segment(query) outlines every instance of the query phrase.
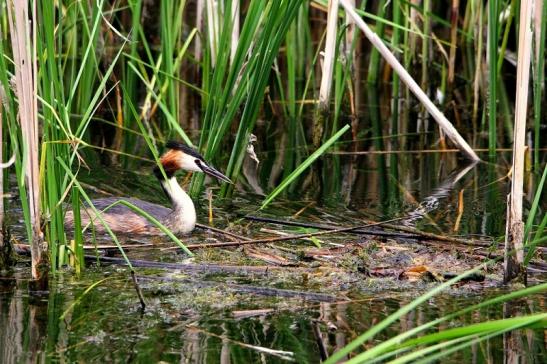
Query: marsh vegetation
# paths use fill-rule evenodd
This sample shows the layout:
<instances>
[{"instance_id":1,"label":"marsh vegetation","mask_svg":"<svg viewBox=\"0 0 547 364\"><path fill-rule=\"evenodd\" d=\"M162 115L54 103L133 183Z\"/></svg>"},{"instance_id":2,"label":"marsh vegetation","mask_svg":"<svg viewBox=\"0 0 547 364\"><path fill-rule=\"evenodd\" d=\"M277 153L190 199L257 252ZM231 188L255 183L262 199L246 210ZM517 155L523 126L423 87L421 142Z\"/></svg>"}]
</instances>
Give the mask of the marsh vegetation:
<instances>
[{"instance_id":1,"label":"marsh vegetation","mask_svg":"<svg viewBox=\"0 0 547 364\"><path fill-rule=\"evenodd\" d=\"M316 0L200 0L154 1L150 0L32 1L0 0L0 160L2 167L0 263L0 358L9 361L182 361L248 362L293 360L299 362L429 362L446 356L450 362L496 360L522 354L530 362L545 361L545 233L547 222L545 191L545 57L547 5L544 1ZM220 185L198 173L187 173L179 180L197 205L199 227L189 236L176 236L160 225L161 235L146 238L114 233L106 224L103 236L84 223L79 211L98 197L126 196L166 205L166 200L152 172L170 139L194 148L235 183ZM125 202L126 207L150 219L138 206Z\"/></svg>"}]
</instances>

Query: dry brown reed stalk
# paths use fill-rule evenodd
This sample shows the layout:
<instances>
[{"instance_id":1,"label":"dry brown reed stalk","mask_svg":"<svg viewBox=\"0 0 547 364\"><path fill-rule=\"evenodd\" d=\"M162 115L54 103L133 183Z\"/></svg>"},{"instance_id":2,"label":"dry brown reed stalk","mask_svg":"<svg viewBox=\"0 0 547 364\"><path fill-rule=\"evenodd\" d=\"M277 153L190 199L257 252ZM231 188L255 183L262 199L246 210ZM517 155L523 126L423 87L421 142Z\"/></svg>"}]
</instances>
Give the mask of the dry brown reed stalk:
<instances>
[{"instance_id":1,"label":"dry brown reed stalk","mask_svg":"<svg viewBox=\"0 0 547 364\"><path fill-rule=\"evenodd\" d=\"M329 0L328 4L327 27L326 39L323 63L322 68L322 75L319 96L319 106L320 110L328 110L330 94L332 87L333 70L335 61L336 49L337 24L338 16L339 0Z\"/></svg>"},{"instance_id":2,"label":"dry brown reed stalk","mask_svg":"<svg viewBox=\"0 0 547 364\"><path fill-rule=\"evenodd\" d=\"M354 37L355 29L355 24L351 17L346 14L345 23L346 28L345 41L345 52L346 62L351 62L352 65L351 70L355 70L357 66L357 57L356 52L351 52L352 45ZM355 7L356 3L355 0L349 0L350 4Z\"/></svg>"},{"instance_id":3,"label":"dry brown reed stalk","mask_svg":"<svg viewBox=\"0 0 547 364\"><path fill-rule=\"evenodd\" d=\"M520 7L518 54L516 90L516 104L515 117L511 192L508 199L505 245L504 278L506 282L515 279L524 282L525 278L523 243L524 239L524 224L522 220L523 208L523 196L525 149L525 139L528 103L529 76L532 41L531 25L533 1L529 0L522 0Z\"/></svg>"},{"instance_id":4,"label":"dry brown reed stalk","mask_svg":"<svg viewBox=\"0 0 547 364\"><path fill-rule=\"evenodd\" d=\"M21 128L23 144L22 151L25 175L25 179L32 232L31 250L32 260L32 275L33 283L29 288L40 291L47 290L47 281L49 268L47 243L44 241L40 223L39 159L39 147L36 85L37 81L36 46L36 2L31 2L33 7L32 14L32 32L29 23L28 2L9 0L7 5L9 25L15 70L15 91L18 101L18 116Z\"/></svg>"},{"instance_id":5,"label":"dry brown reed stalk","mask_svg":"<svg viewBox=\"0 0 547 364\"><path fill-rule=\"evenodd\" d=\"M199 34L204 34L204 25L203 16L205 5L204 0L196 0L196 19L195 28L198 30ZM194 41L194 56L198 64L201 60L202 56L202 40L201 36L197 36Z\"/></svg>"},{"instance_id":6,"label":"dry brown reed stalk","mask_svg":"<svg viewBox=\"0 0 547 364\"><path fill-rule=\"evenodd\" d=\"M232 63L234 59L237 49L239 39L240 25L240 0L232 0L231 13L232 25L231 44L230 63Z\"/></svg>"},{"instance_id":7,"label":"dry brown reed stalk","mask_svg":"<svg viewBox=\"0 0 547 364\"><path fill-rule=\"evenodd\" d=\"M410 9L409 24L417 26L419 18L419 13L417 9L420 7L422 0L410 0ZM417 37L419 33L411 32L409 34L409 51L412 59L415 59L416 53L416 49Z\"/></svg>"},{"instance_id":8,"label":"dry brown reed stalk","mask_svg":"<svg viewBox=\"0 0 547 364\"><path fill-rule=\"evenodd\" d=\"M314 147L318 148L321 144L321 140L323 136L324 124L329 112L329 103L332 86L334 67L336 60L336 49L339 0L328 0L326 37L325 46L323 57L319 96L313 128L312 138Z\"/></svg>"},{"instance_id":9,"label":"dry brown reed stalk","mask_svg":"<svg viewBox=\"0 0 547 364\"><path fill-rule=\"evenodd\" d=\"M206 0L207 26L207 31L210 50L211 64L214 66L216 63L216 59L218 51L219 33L220 26L219 13L219 3L215 0Z\"/></svg>"},{"instance_id":10,"label":"dry brown reed stalk","mask_svg":"<svg viewBox=\"0 0 547 364\"><path fill-rule=\"evenodd\" d=\"M349 4L347 0L340 0L340 3L355 21L358 27L362 30L369 41L377 48L380 53L407 86L415 95L437 122L444 131L448 137L468 159L477 161L481 159L477 155L456 129L419 86L409 73L401 64L385 45L381 39L371 30L356 12L354 8Z\"/></svg>"}]
</instances>

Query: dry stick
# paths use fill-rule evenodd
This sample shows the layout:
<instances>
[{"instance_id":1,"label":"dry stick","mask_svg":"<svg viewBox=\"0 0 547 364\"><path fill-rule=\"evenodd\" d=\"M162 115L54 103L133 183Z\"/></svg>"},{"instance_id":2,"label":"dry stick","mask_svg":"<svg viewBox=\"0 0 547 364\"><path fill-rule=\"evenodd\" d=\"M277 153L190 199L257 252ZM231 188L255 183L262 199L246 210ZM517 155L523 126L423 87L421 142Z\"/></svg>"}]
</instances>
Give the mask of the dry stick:
<instances>
[{"instance_id":1,"label":"dry stick","mask_svg":"<svg viewBox=\"0 0 547 364\"><path fill-rule=\"evenodd\" d=\"M311 268L290 267L270 266L239 266L231 265L209 264L197 264L175 263L141 260L131 260L132 267L145 268L154 268L172 270L179 270L184 272L197 273L216 273L229 274L246 275L250 274L255 275L267 275L273 272L307 273L317 272L317 269ZM83 256L87 261L94 262L98 260L103 263L107 263L126 266L127 264L124 258L89 255ZM330 271L337 271L337 269L330 269Z\"/></svg>"},{"instance_id":2,"label":"dry stick","mask_svg":"<svg viewBox=\"0 0 547 364\"><path fill-rule=\"evenodd\" d=\"M261 346L253 345L232 339L224 335L220 335L207 331L196 326L191 324L182 324L169 329L170 332L180 327L184 327L186 330L193 331L203 334L207 336L214 337L222 340L223 344L227 342L233 345L237 345L249 349L254 350L262 354L268 354L277 357L286 361L294 361L295 354L292 352L273 349Z\"/></svg>"},{"instance_id":3,"label":"dry stick","mask_svg":"<svg viewBox=\"0 0 547 364\"><path fill-rule=\"evenodd\" d=\"M217 233L230 237L239 239L240 240L251 240L251 239L234 233L207 225L198 223L196 223L196 227L198 227L205 230L210 230Z\"/></svg>"},{"instance_id":4,"label":"dry stick","mask_svg":"<svg viewBox=\"0 0 547 364\"><path fill-rule=\"evenodd\" d=\"M488 247L492 244L488 242L471 242L465 239L463 239L424 232L410 227L389 224L389 221L376 223L378 225L382 225L383 227L408 233L407 235L382 231L368 231L358 230L363 227L358 227L349 232L357 234L382 236L397 237L401 237L411 239L427 239L462 244L468 246L479 246ZM300 222L279 220L275 219L250 216L246 216L245 218L250 220L273 223L284 225L323 229L333 231L340 228L333 225L326 225ZM407 217L396 219L397 220L405 219ZM369 227L373 225L365 225Z\"/></svg>"},{"instance_id":5,"label":"dry stick","mask_svg":"<svg viewBox=\"0 0 547 364\"><path fill-rule=\"evenodd\" d=\"M120 246L114 245L84 245L83 248L85 250L119 250ZM18 254L30 254L30 246L27 244L21 244L17 243L12 246ZM141 249L150 248L155 246L155 244L147 243L146 244L130 245L120 245L124 250Z\"/></svg>"},{"instance_id":6,"label":"dry stick","mask_svg":"<svg viewBox=\"0 0 547 364\"><path fill-rule=\"evenodd\" d=\"M341 228L340 226L333 225L302 222L282 220L271 218L252 216L248 215L243 218L253 221L278 224L282 225L291 226L295 226L309 228L314 228L324 230L333 230ZM349 233L361 235L372 235L385 237L398 238L402 238L415 239L420 237L415 234L403 234L395 232L391 232L372 230L362 230L358 228L353 231L350 231Z\"/></svg>"},{"instance_id":7,"label":"dry stick","mask_svg":"<svg viewBox=\"0 0 547 364\"><path fill-rule=\"evenodd\" d=\"M384 44L382 40L371 30L356 12L353 6L350 5L347 0L340 0L340 4L344 7L347 13L353 18L357 25L364 33L369 40L378 50L393 69L398 74L400 78L422 103L428 111L438 123L445 133L452 141L464 154L468 158L472 160L481 160L478 156L461 136L456 129L444 115L435 105L418 85L411 76Z\"/></svg>"},{"instance_id":8,"label":"dry stick","mask_svg":"<svg viewBox=\"0 0 547 364\"><path fill-rule=\"evenodd\" d=\"M144 297L143 296L142 291L138 283L138 281L134 270L131 270L131 275L135 290L136 290L141 306L141 310L144 311L146 307L146 305L144 301Z\"/></svg>"},{"instance_id":9,"label":"dry stick","mask_svg":"<svg viewBox=\"0 0 547 364\"><path fill-rule=\"evenodd\" d=\"M276 242L309 238L313 236L317 236L345 232L349 232L355 230L373 226L385 224L382 222L376 223L359 226L336 229L312 233L303 234L283 237L279 237L259 239L248 240L244 241L228 242L215 243L197 244L193 244L185 246L189 249L199 249L208 248L223 247L238 246L252 244L259 244ZM396 219L389 220L386 222L391 222L403 219L401 217ZM179 249L179 247L175 247L172 249Z\"/></svg>"},{"instance_id":10,"label":"dry stick","mask_svg":"<svg viewBox=\"0 0 547 364\"><path fill-rule=\"evenodd\" d=\"M320 293L301 291L258 286L238 284L233 284L221 282L199 281L192 279L186 279L170 277L150 276L139 276L139 279L144 280L158 280L192 285L198 287L218 287L235 291L267 296L288 297L286 298L296 297L308 300L323 302L335 302L339 300L336 296Z\"/></svg>"},{"instance_id":11,"label":"dry stick","mask_svg":"<svg viewBox=\"0 0 547 364\"><path fill-rule=\"evenodd\" d=\"M440 235L432 233L424 232L410 227L394 225L390 224L383 224L384 227L389 228L395 230L406 232L418 235L423 238L425 238L433 240L449 242L461 244L469 246L478 246L487 247L491 246L491 242L487 242L471 241L464 239L447 236Z\"/></svg>"},{"instance_id":12,"label":"dry stick","mask_svg":"<svg viewBox=\"0 0 547 364\"><path fill-rule=\"evenodd\" d=\"M328 351L326 347L325 343L320 331L319 326L317 321L313 321L315 322L312 322L312 326L315 340L317 345L318 346L321 359L321 361L323 361L327 360L328 356Z\"/></svg>"}]
</instances>

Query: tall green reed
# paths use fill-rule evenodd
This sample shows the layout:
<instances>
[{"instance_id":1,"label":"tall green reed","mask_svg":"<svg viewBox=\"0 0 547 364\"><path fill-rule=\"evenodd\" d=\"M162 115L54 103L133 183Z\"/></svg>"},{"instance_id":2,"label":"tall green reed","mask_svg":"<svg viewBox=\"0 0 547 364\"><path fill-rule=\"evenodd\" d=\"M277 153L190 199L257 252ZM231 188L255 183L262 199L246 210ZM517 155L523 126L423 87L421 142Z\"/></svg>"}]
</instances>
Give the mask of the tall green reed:
<instances>
[{"instance_id":1,"label":"tall green reed","mask_svg":"<svg viewBox=\"0 0 547 364\"><path fill-rule=\"evenodd\" d=\"M63 202L67 200L73 190L65 169L58 161L62 160L66 165L79 170L81 141L88 137L88 129L93 115L105 97L113 90L107 86L123 47L114 55L104 73L99 73L100 63L96 56L100 47L101 26L105 15L103 12L104 0L92 4L74 3L70 5L75 7L68 17L64 18L61 9L42 3L39 11L41 19L38 30L39 38L38 47L39 61L42 66L39 92L43 116L42 163L42 208L43 214L49 218L46 227L46 235L49 242L53 271L68 263L68 251L81 257L81 243L80 232L75 233L76 241L75 245L69 243L65 229L64 220L66 208ZM72 198L72 209L79 209L80 205L77 198ZM62 42L65 37L71 38L71 42ZM80 265L84 263L79 259L76 264ZM71 72L64 72L68 68Z\"/></svg>"},{"instance_id":2,"label":"tall green reed","mask_svg":"<svg viewBox=\"0 0 547 364\"><path fill-rule=\"evenodd\" d=\"M452 313L425 323L382 342L369 347L364 351L351 358L347 363L365 363L382 362L394 357L404 358L400 362L415 362L416 358L423 358L427 354L437 359L448 355L454 351L464 348L458 344L470 345L518 328L527 327L531 328L544 326L547 322L547 314L531 315L495 321L489 321L456 329L447 329L441 330L437 333L423 336L418 336L427 330L458 317L475 311L519 298L541 293L547 291L547 284L542 284L522 289L492 298L475 305L460 309ZM454 284L486 267L487 263L463 273L439 285L418 297L363 333L343 348L332 355L325 363L335 363L354 351L407 314ZM439 343L444 341L444 345L426 345ZM404 354L409 356L400 356Z\"/></svg>"},{"instance_id":3,"label":"tall green reed","mask_svg":"<svg viewBox=\"0 0 547 364\"><path fill-rule=\"evenodd\" d=\"M536 189L534 198L532 202L524 228L524 243L527 250L524 264L526 267L537 251L537 247L546 242L547 238L546 230L547 226L547 213L544 209L544 206L541 206L540 202L545 194L545 184L547 177L547 166L544 166L543 173ZM535 226L536 221L540 223ZM543 216L540 215L543 211Z\"/></svg>"},{"instance_id":4,"label":"tall green reed","mask_svg":"<svg viewBox=\"0 0 547 364\"><path fill-rule=\"evenodd\" d=\"M369 65L368 69L367 82L374 84L378 82L378 76L380 72L380 65L381 57L379 52L374 48L371 52ZM377 4L377 18L381 19L385 18L387 13L386 4L386 0L380 0ZM385 24L381 21L377 21L375 29L375 33L379 35L382 39L385 31Z\"/></svg>"},{"instance_id":5,"label":"tall green reed","mask_svg":"<svg viewBox=\"0 0 547 364\"><path fill-rule=\"evenodd\" d=\"M287 131L287 141L285 149L283 173L286 178L301 161L305 151L305 142L304 119L301 111L305 100L308 89L304 83L308 72L314 68L315 61L310 62L313 58L313 51L311 47L311 35L309 10L304 2L299 9L296 17L288 29L284 44L284 60L281 49L275 68L276 84L279 96L279 103L282 109ZM281 64L281 60L286 61Z\"/></svg>"},{"instance_id":6,"label":"tall green reed","mask_svg":"<svg viewBox=\"0 0 547 364\"><path fill-rule=\"evenodd\" d=\"M305 147L307 122L304 117L304 100L315 98L315 71L322 44L313 44L309 3L301 1L280 1L252 0L243 12L244 20L235 54L231 52L232 16L232 1L218 8L219 35L214 65L209 46L200 60L201 74L200 85L189 84L180 71L182 60L194 61L188 51L192 41L200 35L197 29L189 29L184 22L185 2L161 2L159 9L158 43L148 33L142 0L128 2L127 7L108 6L106 2L63 2L58 7L38 1L37 56L40 67L38 86L40 117L43 123L41 156L41 210L45 220L45 238L53 244L50 249L54 270L66 264L71 251L81 253L81 234L75 233L76 245L71 244L64 225L64 215L69 201L76 211L83 197L57 162L60 157L76 175L93 136L90 126L94 120L110 118L120 139L111 146L126 155L121 161L128 166L132 154L157 155L157 143L170 137L182 139L191 146L193 140L181 124L180 88L183 84L202 97L203 118L199 144L206 157L218 163L222 157L229 161L227 174L236 181L243 160L248 140L264 101L266 89L272 78L271 68L277 60L282 66L276 76L289 134L283 180L291 176L308 153ZM404 63L410 68L413 55L409 37L419 31L411 30L409 15L412 3L395 1L391 4L393 19L363 12L359 13L377 22L377 29L387 25L392 27L391 42L396 53L403 32ZM344 110L350 85L351 69L336 56L333 108L335 115L327 139L338 131L338 121ZM8 110L17 110L17 102L10 84L13 67L6 30L7 18L4 12L0 17L2 36L0 68L0 80L7 94ZM19 156L15 168L22 200L26 201L22 152L24 148L14 113L4 112L2 118L10 134L10 149ZM494 93L489 92L489 144L496 146L496 99L504 97L503 85L494 80L488 84ZM534 90L535 120L534 124L536 147L538 143L541 123L541 84L544 59L538 57ZM498 70L503 52L497 52L499 24L494 35L490 34L490 59L497 62L490 72L490 78ZM397 134L398 94L398 77L393 75L392 134ZM492 22L497 22L498 1L491 1L489 7ZM191 190L195 195L202 188L203 178L195 176ZM512 24L507 20L502 43L503 50ZM444 25L439 16L422 12L431 21ZM116 101L121 102L123 113L118 118ZM233 140L229 156L222 153ZM481 2L471 2L469 6L485 7ZM31 210L22 206L27 221ZM408 119L409 107L405 107L403 121ZM535 163L539 163L539 150L535 150ZM280 62L284 46L285 63ZM222 194L229 194L229 190L223 186ZM422 34L426 43L430 34ZM115 95L116 89L122 90L120 96ZM378 75L377 70L370 73L371 77ZM130 17L118 16L125 11ZM540 39L546 39L544 28ZM480 61L473 66L480 70ZM344 31L338 33L339 43ZM495 29L489 23L489 33Z\"/></svg>"},{"instance_id":7,"label":"tall green reed","mask_svg":"<svg viewBox=\"0 0 547 364\"><path fill-rule=\"evenodd\" d=\"M535 56L532 57L533 61L533 67L532 69L534 73L533 80L533 97L534 119L534 168L536 172L539 172L541 167L540 152L541 143L540 142L540 138L542 123L542 108L545 104L545 94L544 90L545 86L545 52L547 37L547 25L545 19L547 19L547 1L543 0L542 2L542 12L540 18L542 21L534 27L535 45ZM537 28L538 25L540 29ZM543 124L545 123L543 119Z\"/></svg>"},{"instance_id":8,"label":"tall green reed","mask_svg":"<svg viewBox=\"0 0 547 364\"><path fill-rule=\"evenodd\" d=\"M232 22L231 17L225 16L221 19L221 29L216 58L209 84L204 86L208 95L205 101L205 110L200 138L200 147L204 152L205 159L216 160L219 156L221 144L225 139L228 130L236 118L239 119L237 131L226 173L232 180L236 180L244 157L248 139L254 127L259 109L264 98L264 91L270 76L270 70L291 23L298 13L301 1L263 1L253 0L249 5L241 30L237 50L230 63L230 49ZM195 195L202 188L203 176L195 176L191 188L191 193ZM231 14L231 2L227 2L224 10L225 14ZM222 194L226 194L228 190L223 186Z\"/></svg>"},{"instance_id":9,"label":"tall green reed","mask_svg":"<svg viewBox=\"0 0 547 364\"><path fill-rule=\"evenodd\" d=\"M498 50L498 46L499 0L492 0L488 2L488 66L488 139L489 153L490 157L495 156L497 144L497 114L498 76L497 68Z\"/></svg>"}]
</instances>

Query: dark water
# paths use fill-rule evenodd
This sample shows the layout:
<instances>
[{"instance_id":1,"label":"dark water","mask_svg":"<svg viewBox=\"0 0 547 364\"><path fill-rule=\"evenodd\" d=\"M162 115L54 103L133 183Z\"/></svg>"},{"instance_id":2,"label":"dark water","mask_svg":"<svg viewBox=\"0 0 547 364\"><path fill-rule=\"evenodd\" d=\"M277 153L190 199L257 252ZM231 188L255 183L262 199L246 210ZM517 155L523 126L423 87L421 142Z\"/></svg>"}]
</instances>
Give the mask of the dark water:
<instances>
[{"instance_id":1,"label":"dark water","mask_svg":"<svg viewBox=\"0 0 547 364\"><path fill-rule=\"evenodd\" d=\"M2 362L171 362L242 363L295 361L299 363L318 363L325 353L330 354L430 287L409 284L386 290L362 277L360 282L348 282L334 289L296 284L294 279L281 276L226 276L180 273L169 274L176 279L162 283L141 278L140 282L148 307L142 312L126 268L104 266L100 268L91 268L78 278L68 271L51 278L51 291L41 297L29 297L26 280L30 274L28 268L19 267L15 275L0 278L0 355ZM441 155L435 154L384 156L361 156L329 155L307 173L283 196L263 211L257 211L264 194L272 188L268 181L281 177L274 175L277 153L262 153L260 168L250 164L245 168L243 181L233 193L233 198L215 202L215 224L221 228L231 224L249 225L241 217L246 214L276 217L293 216L295 220L349 225L356 224L363 218L384 219L404 217L403 224L448 235L481 235L497 237L503 235L507 179L502 178L508 169L504 162L466 165L453 154ZM483 342L448 357L448 363L504 362L511 353L503 349L511 342L517 342L516 353L524 362L538 363L546 360L545 332L541 330L525 330ZM436 297L404 317L375 338L377 342L446 314L479 302L501 292L493 288L483 289L461 287ZM145 167L142 173L124 171L81 175L100 190L140 196L156 202L164 201L153 179L147 176ZM475 312L447 323L445 327L502 318L509 312L513 315L545 312L545 297L535 297ZM226 283L304 290L325 294L317 297L275 297L232 289ZM129 255L139 259L181 261L184 256L151 249ZM166 277L164 272L137 269L140 277ZM464 208L455 231L459 193L463 196ZM206 221L206 200L200 199L198 219ZM184 242L194 243L211 238L199 232ZM333 185L332 173L340 173L340 185ZM530 175L529 191L533 189L535 176ZM349 297L353 302L337 302ZM171 246L166 241L159 246Z\"/></svg>"},{"instance_id":2,"label":"dark water","mask_svg":"<svg viewBox=\"0 0 547 364\"><path fill-rule=\"evenodd\" d=\"M28 268L20 266L14 275L0 277L0 362L126 362L271 363L292 360L299 363L318 363L323 355L332 353L428 288L410 284L386 291L361 276L360 282L349 281L335 288L301 285L281 275L267 276L227 276L180 273L171 273L167 282L140 280L148 307L142 312L126 268L110 266L91 268L79 277L63 271L51 279L51 291L43 297L30 298L27 289ZM258 151L259 167L251 160L245 161L243 177L230 198L215 201L215 225L219 227L238 225L241 234L253 234L254 230L242 216L249 214L320 223L359 224L364 218L378 220L403 217L401 223L441 234L452 235L501 237L504 233L505 199L508 188L507 177L508 160L502 155L494 162L469 166L454 154L427 154L350 156L330 154L316 164L283 195L264 210L258 211L262 199L284 175L278 166L284 155L280 152ZM517 352L525 363L538 363L546 361L545 334L542 330L522 330L507 336L492 339L450 356L446 361L452 363L504 362L511 353L504 349L509 341L518 343ZM429 301L394 324L375 338L377 342L446 314L479 302L501 292L494 289L463 288L451 290ZM80 175L85 181L103 191L140 197L159 203L166 202L145 164L138 172L106 170ZM447 323L444 327L504 318L504 311L516 315L545 312L545 296L533 298L478 311ZM274 297L233 288L232 284L246 284L321 293L316 297ZM184 257L171 251L149 249L129 255L139 259L181 261ZM530 204L537 177L530 173L526 189L526 203ZM205 224L207 203L204 194L198 204L198 219ZM137 269L141 277L165 277L165 272ZM190 244L212 238L201 231L184 241ZM216 252L230 260L229 250ZM158 247L171 246L163 240ZM335 302L350 297L350 302ZM458 206L462 203L462 212L458 214Z\"/></svg>"},{"instance_id":3,"label":"dark water","mask_svg":"<svg viewBox=\"0 0 547 364\"><path fill-rule=\"evenodd\" d=\"M144 283L148 308L142 312L127 274L111 267L88 273L77 279L70 274L60 274L53 282L50 295L30 300L24 279L14 280L3 279L0 284L0 357L4 363L25 362L172 362L231 363L280 362L291 359L299 363L318 363L323 349L329 352L342 347L359 333L409 301L412 295L408 292L392 292L388 294L362 294L352 303L328 303L294 298L286 299L259 296L225 290L221 285L199 289L191 284L151 289ZM455 310L484 299L485 293L463 293L452 291L438 297L405 316L375 338L382 340ZM462 363L503 362L505 336L489 340L448 357L448 363ZM509 303L503 307L478 311L449 323L444 327L501 318L504 309L519 314L545 311L545 300L536 298ZM541 330L524 330L513 334L519 345L523 362L534 363L544 362L546 356L544 334ZM15 277L25 278L29 272L22 270ZM105 280L86 293L90 284Z\"/></svg>"}]
</instances>

